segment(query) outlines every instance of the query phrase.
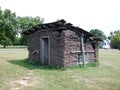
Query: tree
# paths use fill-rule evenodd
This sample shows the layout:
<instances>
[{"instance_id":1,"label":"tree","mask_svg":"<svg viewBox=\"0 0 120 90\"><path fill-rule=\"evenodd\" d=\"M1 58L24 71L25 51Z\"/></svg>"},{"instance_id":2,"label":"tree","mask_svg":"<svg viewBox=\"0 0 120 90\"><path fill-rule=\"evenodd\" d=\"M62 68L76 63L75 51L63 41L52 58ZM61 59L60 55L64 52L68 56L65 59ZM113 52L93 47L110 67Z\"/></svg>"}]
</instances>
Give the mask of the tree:
<instances>
[{"instance_id":1,"label":"tree","mask_svg":"<svg viewBox=\"0 0 120 90\"><path fill-rule=\"evenodd\" d=\"M103 40L106 40L107 38L103 31L102 31L98 29L91 29L90 32L91 33L97 37ZM101 49L102 45L102 42L99 42L99 46Z\"/></svg>"},{"instance_id":2,"label":"tree","mask_svg":"<svg viewBox=\"0 0 120 90\"><path fill-rule=\"evenodd\" d=\"M110 36L111 43L111 47L115 49L119 49L120 51L120 30L118 30L114 32L115 33Z\"/></svg>"},{"instance_id":3,"label":"tree","mask_svg":"<svg viewBox=\"0 0 120 90\"><path fill-rule=\"evenodd\" d=\"M3 12L0 8L0 44L3 45L4 49L6 46L6 45L10 45L14 42L17 32L17 31L16 28L17 30L16 25L16 17L15 13L12 13L9 9L5 9Z\"/></svg>"},{"instance_id":4,"label":"tree","mask_svg":"<svg viewBox=\"0 0 120 90\"><path fill-rule=\"evenodd\" d=\"M44 20L44 19L37 16L38 17L31 17L25 16L27 17L17 17L18 24L18 28L19 30L17 31L22 32L26 30L27 30L37 24L42 24ZM19 35L21 36L20 39L20 45L26 45L27 44L26 39L26 38L23 34Z\"/></svg>"},{"instance_id":5,"label":"tree","mask_svg":"<svg viewBox=\"0 0 120 90\"><path fill-rule=\"evenodd\" d=\"M5 9L3 12L0 7L0 44L3 45L4 49L7 45L26 45L26 37L22 34L19 32L24 32L22 31L27 30L33 26L37 24L42 24L44 20L43 18L37 17L31 17L25 16L27 17L22 17L18 16L18 18L15 13L12 13L9 9Z\"/></svg>"},{"instance_id":6,"label":"tree","mask_svg":"<svg viewBox=\"0 0 120 90\"><path fill-rule=\"evenodd\" d=\"M97 37L103 40L106 40L107 38L103 31L102 31L98 29L93 29L89 31L91 32L89 33L91 33Z\"/></svg>"}]
</instances>

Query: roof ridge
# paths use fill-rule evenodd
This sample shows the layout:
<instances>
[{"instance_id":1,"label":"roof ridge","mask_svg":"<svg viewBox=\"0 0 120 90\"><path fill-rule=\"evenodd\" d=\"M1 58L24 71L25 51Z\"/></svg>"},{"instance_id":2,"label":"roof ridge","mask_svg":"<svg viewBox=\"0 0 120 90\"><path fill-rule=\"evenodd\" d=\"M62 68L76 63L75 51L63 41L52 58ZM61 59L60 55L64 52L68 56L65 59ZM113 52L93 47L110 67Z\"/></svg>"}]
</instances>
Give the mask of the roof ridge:
<instances>
[{"instance_id":1,"label":"roof ridge","mask_svg":"<svg viewBox=\"0 0 120 90\"><path fill-rule=\"evenodd\" d=\"M76 31L74 32L81 34L82 32L85 36L90 37L94 37L96 36L87 31L79 27L75 26L72 25L74 24L68 23L63 19L59 20L58 20L54 22L41 24L38 24L27 30L21 33L28 35L26 34L30 34L33 33L39 30L45 30L50 29L63 30L69 30ZM98 39L97 36L96 38ZM100 39L99 38L99 40L100 40Z\"/></svg>"}]
</instances>

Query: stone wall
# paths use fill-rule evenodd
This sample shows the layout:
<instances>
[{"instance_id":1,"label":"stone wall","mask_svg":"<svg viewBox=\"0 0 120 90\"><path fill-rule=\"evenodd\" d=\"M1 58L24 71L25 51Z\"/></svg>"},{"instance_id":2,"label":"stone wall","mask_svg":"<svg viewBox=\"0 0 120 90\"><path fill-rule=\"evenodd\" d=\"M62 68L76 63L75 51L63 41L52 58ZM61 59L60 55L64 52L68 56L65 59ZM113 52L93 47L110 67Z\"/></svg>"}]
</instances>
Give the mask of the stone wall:
<instances>
[{"instance_id":1,"label":"stone wall","mask_svg":"<svg viewBox=\"0 0 120 90\"><path fill-rule=\"evenodd\" d=\"M67 31L64 31L65 35L64 41L65 43L64 56L64 66L69 66L77 64L77 54L75 53L70 53L73 51L80 51L80 37L78 36L79 35L74 32L69 30L65 30Z\"/></svg>"},{"instance_id":2,"label":"stone wall","mask_svg":"<svg viewBox=\"0 0 120 90\"><path fill-rule=\"evenodd\" d=\"M40 39L39 34L39 33L36 32L36 33L31 34L27 36L28 39L27 40L28 44L27 42L28 46L28 50L29 54L30 63L34 63L39 62L40 55L39 51L40 49L39 44L40 46L39 41Z\"/></svg>"},{"instance_id":3,"label":"stone wall","mask_svg":"<svg viewBox=\"0 0 120 90\"><path fill-rule=\"evenodd\" d=\"M50 61L51 63L50 64L54 66L63 66L64 55L64 51L63 53L64 49L64 45L65 47L64 41L63 37L64 39L64 33L62 32L60 33L56 31L52 31L54 32L51 32L51 34L50 38L51 36L50 41Z\"/></svg>"},{"instance_id":4,"label":"stone wall","mask_svg":"<svg viewBox=\"0 0 120 90\"><path fill-rule=\"evenodd\" d=\"M40 58L40 37L47 36L50 38L50 65L55 66L69 66L77 64L77 54L75 53L70 53L73 51L81 51L81 46L80 37L77 33L73 32L75 31L67 30L60 32L53 30L45 30L47 31L41 30L39 30L36 32L28 35L28 49L29 53L30 63L35 63L37 62L41 63ZM85 45L85 51L91 51L90 56L90 60L92 61L97 60L98 56L98 54L97 52L96 56L95 58L94 48L93 48L91 43L90 42L86 42ZM98 52L98 47L96 50Z\"/></svg>"},{"instance_id":5,"label":"stone wall","mask_svg":"<svg viewBox=\"0 0 120 90\"><path fill-rule=\"evenodd\" d=\"M65 32L64 30L65 36L64 41L65 45L64 54L64 66L69 66L77 64L78 54L79 53L72 53L70 52L78 51L79 52L80 51L81 53L81 43L80 36L76 33L75 32L70 30L66 30ZM84 43L84 51L89 54L89 62L93 61L97 61L98 59L98 48L97 46L95 50L92 45L92 41L87 40L89 41L85 42ZM96 53L95 51L96 49Z\"/></svg>"},{"instance_id":6,"label":"stone wall","mask_svg":"<svg viewBox=\"0 0 120 90\"><path fill-rule=\"evenodd\" d=\"M84 48L87 53L89 53L89 62L97 60L96 59L96 58L95 54L96 56L95 51L93 47L91 42L89 42L91 41L87 42L84 44Z\"/></svg>"},{"instance_id":7,"label":"stone wall","mask_svg":"<svg viewBox=\"0 0 120 90\"><path fill-rule=\"evenodd\" d=\"M46 36L50 37L50 65L55 66L63 66L64 54L64 45L65 47L64 42L64 38L63 40L64 36L64 34L62 31L61 33L57 31L47 30L49 31L38 31L32 34L28 35L28 49L29 53L30 63L40 62L41 64L40 57L40 37ZM36 53L34 52L37 51Z\"/></svg>"}]
</instances>

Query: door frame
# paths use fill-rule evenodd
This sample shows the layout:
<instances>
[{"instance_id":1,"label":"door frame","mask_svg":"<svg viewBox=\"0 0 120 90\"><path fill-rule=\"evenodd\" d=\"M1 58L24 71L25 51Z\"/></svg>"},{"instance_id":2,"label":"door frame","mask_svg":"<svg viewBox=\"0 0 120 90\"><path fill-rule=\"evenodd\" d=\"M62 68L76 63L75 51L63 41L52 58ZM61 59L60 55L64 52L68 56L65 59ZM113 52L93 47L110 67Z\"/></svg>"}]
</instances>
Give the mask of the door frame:
<instances>
[{"instance_id":1,"label":"door frame","mask_svg":"<svg viewBox=\"0 0 120 90\"><path fill-rule=\"evenodd\" d=\"M50 64L50 37L48 36L44 36L40 37L40 60L41 64L45 64L44 61L45 63L44 54L44 52L43 54L44 50L44 39L47 38L48 40L48 64Z\"/></svg>"}]
</instances>

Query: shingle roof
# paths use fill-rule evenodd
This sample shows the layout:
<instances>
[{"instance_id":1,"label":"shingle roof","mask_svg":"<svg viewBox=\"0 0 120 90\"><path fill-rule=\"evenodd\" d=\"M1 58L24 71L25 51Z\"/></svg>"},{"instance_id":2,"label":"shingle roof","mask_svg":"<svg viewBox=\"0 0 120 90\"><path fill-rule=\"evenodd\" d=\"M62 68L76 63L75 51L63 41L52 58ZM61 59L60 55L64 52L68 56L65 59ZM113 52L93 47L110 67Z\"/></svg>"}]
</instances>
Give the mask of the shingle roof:
<instances>
[{"instance_id":1,"label":"shingle roof","mask_svg":"<svg viewBox=\"0 0 120 90\"><path fill-rule=\"evenodd\" d=\"M62 20L59 20L55 22L43 24L40 24L36 25L29 29L23 32L22 33L26 35L32 34L33 33L39 30L49 30L47 29L55 30L59 30L57 31L61 30L59 31L64 30L72 30L79 34L83 34L88 37L92 37L92 39L99 41L103 41L99 38L98 38L89 32L88 32L81 28L74 26L70 23L67 23L64 19L60 19Z\"/></svg>"}]
</instances>

